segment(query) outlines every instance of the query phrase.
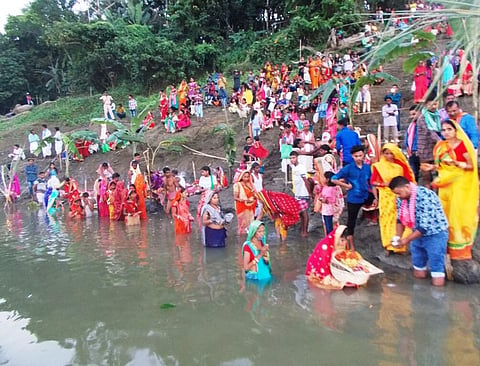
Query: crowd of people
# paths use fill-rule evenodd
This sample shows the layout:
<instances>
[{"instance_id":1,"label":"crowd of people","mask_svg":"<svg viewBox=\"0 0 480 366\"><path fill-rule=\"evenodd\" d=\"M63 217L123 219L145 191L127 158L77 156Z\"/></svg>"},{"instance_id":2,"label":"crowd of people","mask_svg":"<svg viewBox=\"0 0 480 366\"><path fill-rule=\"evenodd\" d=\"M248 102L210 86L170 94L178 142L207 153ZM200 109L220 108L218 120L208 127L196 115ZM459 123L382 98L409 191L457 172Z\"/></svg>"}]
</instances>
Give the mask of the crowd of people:
<instances>
[{"instance_id":1,"label":"crowd of people","mask_svg":"<svg viewBox=\"0 0 480 366\"><path fill-rule=\"evenodd\" d=\"M364 85L354 101L351 94L352 86L361 77L381 70L370 70L357 52L348 50L344 55L319 53L290 65L265 63L258 73L234 71L232 92L228 95L226 77L221 73L211 74L203 87L192 78L159 93L158 110L166 133L175 133L189 127L193 116L199 121L203 118L203 105L223 108L247 121L249 130L242 153L242 161L233 178L233 195L238 236L247 235L242 249L245 278L263 280L271 278L271 264L266 235L265 216L273 220L277 236L284 240L290 227L299 222L300 237L309 236L309 214L322 215L323 237L307 262L307 276L316 286L332 289L342 288L355 282L339 279L330 269L330 264L339 253L355 253L355 232L358 216L361 211L369 223L380 227L381 244L387 254L405 253L410 245L415 278L425 278L430 273L433 285L442 286L445 282L445 253L453 260L470 259L478 222L478 201L479 195L477 162L478 126L474 118L461 110L457 96L471 94L472 70L461 51L441 55L441 67L436 57L419 63L413 76L414 105L409 107L409 123L400 147L400 109L403 97L396 84L385 94L382 110L384 145L379 135L368 134L365 139L350 125L349 114L354 113L369 113L371 109L370 85ZM135 225L148 218L147 199L156 202L173 221L176 235L190 234L196 221L202 233L203 246L224 248L229 227L234 215L222 209L219 193L230 186L222 167L202 166L199 179L189 183L175 170L165 167L159 171L147 171L137 153L129 164L127 176L122 178L108 162L99 165L93 192L82 191L73 176L60 179L54 163L44 172L38 172L34 158L29 158L25 171L30 195L52 216L64 211L64 202L68 203L70 217L80 219L94 215ZM261 142L262 134L278 133L279 167L294 195L265 189L263 183L264 162L272 156ZM29 137L31 155L38 155L40 148L44 159L52 157L52 145L43 141L53 135L44 124L41 138L32 130ZM126 111L114 107L113 99L106 91L101 98L105 119L126 118ZM365 273L367 264L357 255L346 254L341 259L354 265L351 270ZM309 93L333 79L336 87L330 95L311 98ZM438 73L442 74L442 87L445 91L442 109L438 110L438 92L430 86ZM11 199L17 198L18 177L11 171ZM54 137L56 155L62 154L61 133L57 127ZM189 196L200 194L195 217L191 213ZM135 99L129 94L128 107L132 118L137 115ZM26 157L16 144L11 156L13 162ZM140 128L154 128L154 114L150 111L148 121ZM367 23L366 36L377 31L377 23ZM346 225L340 225L342 213L346 206ZM381 24L384 18L379 10L376 21ZM363 45L368 50L372 42ZM101 137L107 135L106 127Z\"/></svg>"}]
</instances>

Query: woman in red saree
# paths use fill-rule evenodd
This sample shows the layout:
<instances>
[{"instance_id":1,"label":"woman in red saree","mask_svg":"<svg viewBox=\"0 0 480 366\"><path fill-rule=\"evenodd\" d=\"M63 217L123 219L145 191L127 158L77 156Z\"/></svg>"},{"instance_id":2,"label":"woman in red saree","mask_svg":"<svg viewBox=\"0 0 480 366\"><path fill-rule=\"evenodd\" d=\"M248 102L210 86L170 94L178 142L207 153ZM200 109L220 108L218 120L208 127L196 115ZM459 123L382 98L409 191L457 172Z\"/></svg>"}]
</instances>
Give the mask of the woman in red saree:
<instances>
[{"instance_id":1,"label":"woman in red saree","mask_svg":"<svg viewBox=\"0 0 480 366\"><path fill-rule=\"evenodd\" d=\"M293 197L285 193L272 191L263 190L257 193L257 198L263 203L263 210L275 223L275 227L277 236L284 240L286 239L287 229L298 222L300 218L299 214L300 210L298 201Z\"/></svg>"},{"instance_id":2,"label":"woman in red saree","mask_svg":"<svg viewBox=\"0 0 480 366\"><path fill-rule=\"evenodd\" d=\"M138 203L138 198L135 190L131 190L122 206L123 206L123 211L122 213L125 219L125 224L130 225L139 224L140 220L139 219L140 212L139 211L137 201Z\"/></svg>"},{"instance_id":3,"label":"woman in red saree","mask_svg":"<svg viewBox=\"0 0 480 366\"><path fill-rule=\"evenodd\" d=\"M119 221L123 220L124 219L123 210L123 205L126 198L126 192L125 187L123 181L119 180L115 180L116 186L116 188L114 192L113 198L114 214L113 212L114 218L114 220Z\"/></svg>"},{"instance_id":4,"label":"woman in red saree","mask_svg":"<svg viewBox=\"0 0 480 366\"><path fill-rule=\"evenodd\" d=\"M161 117L161 121L164 121L168 114L168 108L169 108L168 104L168 100L166 95L164 92L160 92L159 100L159 104L158 106Z\"/></svg>"},{"instance_id":5,"label":"woman in red saree","mask_svg":"<svg viewBox=\"0 0 480 366\"><path fill-rule=\"evenodd\" d=\"M176 195L171 205L171 211L173 219L174 219L175 231L176 234L184 234L191 233L191 223L193 220L191 213L190 215L189 202L187 199L187 191L182 189L177 191Z\"/></svg>"},{"instance_id":6,"label":"woman in red saree","mask_svg":"<svg viewBox=\"0 0 480 366\"><path fill-rule=\"evenodd\" d=\"M426 94L428 90L427 68L424 61L420 61L414 70L414 81L415 85L414 98L414 103L419 103L424 102Z\"/></svg>"},{"instance_id":7,"label":"woman in red saree","mask_svg":"<svg viewBox=\"0 0 480 366\"><path fill-rule=\"evenodd\" d=\"M83 208L81 199L79 195L69 204L69 210L70 210L69 215L72 219L73 218L83 219L85 215L84 208Z\"/></svg>"},{"instance_id":8,"label":"woman in red saree","mask_svg":"<svg viewBox=\"0 0 480 366\"><path fill-rule=\"evenodd\" d=\"M177 117L178 118L177 123L177 127L180 131L184 129L189 127L191 124L190 118L188 114L189 113L182 109L180 109L178 114Z\"/></svg>"},{"instance_id":9,"label":"woman in red saree","mask_svg":"<svg viewBox=\"0 0 480 366\"><path fill-rule=\"evenodd\" d=\"M233 188L238 225L238 233L241 235L246 233L251 222L253 222L256 205L255 190L249 170L244 170L238 176Z\"/></svg>"},{"instance_id":10,"label":"woman in red saree","mask_svg":"<svg viewBox=\"0 0 480 366\"><path fill-rule=\"evenodd\" d=\"M343 289L345 283L338 280L333 276L330 270L330 264L334 250L344 249L347 242L346 234L347 234L346 226L340 225L333 231L320 241L317 244L314 250L307 260L306 271L307 280L317 287L326 289L337 290Z\"/></svg>"}]
</instances>

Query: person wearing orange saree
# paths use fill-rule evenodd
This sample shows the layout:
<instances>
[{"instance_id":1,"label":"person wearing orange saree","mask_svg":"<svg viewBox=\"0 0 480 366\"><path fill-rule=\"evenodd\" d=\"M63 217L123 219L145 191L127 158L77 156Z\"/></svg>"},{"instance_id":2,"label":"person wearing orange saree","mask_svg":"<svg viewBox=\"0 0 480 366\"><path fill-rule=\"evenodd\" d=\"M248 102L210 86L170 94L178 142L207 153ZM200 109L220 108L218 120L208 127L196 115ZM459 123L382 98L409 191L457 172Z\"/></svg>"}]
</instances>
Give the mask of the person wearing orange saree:
<instances>
[{"instance_id":1,"label":"person wearing orange saree","mask_svg":"<svg viewBox=\"0 0 480 366\"><path fill-rule=\"evenodd\" d=\"M479 190L478 170L475 150L468 136L458 124L450 120L442 121L441 132L445 140L437 142L434 148L434 161L438 176L432 183L432 187L438 188L438 195L448 220L449 226L448 253L452 260L463 260L472 258L472 247L475 240L478 224L478 212Z\"/></svg>"},{"instance_id":2,"label":"person wearing orange saree","mask_svg":"<svg viewBox=\"0 0 480 366\"><path fill-rule=\"evenodd\" d=\"M313 91L319 87L319 83L320 73L321 63L320 56L316 55L313 59L311 57L307 65L309 67L309 71L311 82L311 87Z\"/></svg>"},{"instance_id":3,"label":"person wearing orange saree","mask_svg":"<svg viewBox=\"0 0 480 366\"><path fill-rule=\"evenodd\" d=\"M135 187L136 192L138 197L138 206L140 213L140 219L143 220L147 219L146 206L145 202L146 194L146 188L145 181L143 175L139 169L138 162L135 160L131 162L130 173L131 171L131 182Z\"/></svg>"},{"instance_id":4,"label":"person wearing orange saree","mask_svg":"<svg viewBox=\"0 0 480 366\"><path fill-rule=\"evenodd\" d=\"M405 156L398 147L398 146L392 143L388 143L383 146L380 160L371 166L372 171L371 184L377 187L379 198L379 221L382 244L387 252L402 253L406 251L406 246L398 248L391 245L391 240L396 234L397 213L396 196L389 188L389 184L392 179L397 176L403 176L411 182L415 183L415 179L414 174ZM410 235L411 231L406 229L403 234L404 237Z\"/></svg>"},{"instance_id":5,"label":"person wearing orange saree","mask_svg":"<svg viewBox=\"0 0 480 366\"><path fill-rule=\"evenodd\" d=\"M171 211L174 222L175 228L175 235L191 233L191 223L194 219L190 213L189 206L189 202L187 199L187 191L183 189L178 190L174 199L171 205Z\"/></svg>"},{"instance_id":6,"label":"person wearing orange saree","mask_svg":"<svg viewBox=\"0 0 480 366\"><path fill-rule=\"evenodd\" d=\"M246 233L251 222L253 222L256 205L255 190L249 170L245 170L240 173L234 184L233 190L238 224L238 233L241 235Z\"/></svg>"},{"instance_id":7,"label":"person wearing orange saree","mask_svg":"<svg viewBox=\"0 0 480 366\"><path fill-rule=\"evenodd\" d=\"M187 102L188 89L188 85L185 79L183 79L178 88L178 92L179 108L182 106L186 106Z\"/></svg>"}]
</instances>

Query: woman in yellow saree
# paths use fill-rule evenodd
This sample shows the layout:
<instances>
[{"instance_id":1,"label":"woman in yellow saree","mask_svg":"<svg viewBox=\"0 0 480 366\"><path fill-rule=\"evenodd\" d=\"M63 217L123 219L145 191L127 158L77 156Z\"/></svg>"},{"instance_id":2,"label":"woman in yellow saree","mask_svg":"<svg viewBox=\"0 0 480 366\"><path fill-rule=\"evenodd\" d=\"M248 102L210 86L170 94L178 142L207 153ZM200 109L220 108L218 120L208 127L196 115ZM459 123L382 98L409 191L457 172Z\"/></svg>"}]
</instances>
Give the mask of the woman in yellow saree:
<instances>
[{"instance_id":1,"label":"woman in yellow saree","mask_svg":"<svg viewBox=\"0 0 480 366\"><path fill-rule=\"evenodd\" d=\"M391 240L396 234L397 207L395 194L389 188L389 184L392 179L397 176L403 176L411 182L415 182L415 178L412 170L405 156L398 147L398 146L392 143L388 143L383 146L380 160L372 165L372 170L371 183L377 187L379 194L379 221L382 244L385 249L390 252L400 253L406 251L406 247L395 248L391 244ZM409 232L403 235L409 235Z\"/></svg>"},{"instance_id":2,"label":"woman in yellow saree","mask_svg":"<svg viewBox=\"0 0 480 366\"><path fill-rule=\"evenodd\" d=\"M457 260L472 259L471 250L475 239L478 223L478 212L479 186L477 160L473 144L460 126L451 120L442 121L441 132L445 140L438 142L434 148L434 154L435 166L438 172L438 177L432 182L432 186L438 189L438 194L449 223L449 229L448 252L451 259Z\"/></svg>"}]
</instances>

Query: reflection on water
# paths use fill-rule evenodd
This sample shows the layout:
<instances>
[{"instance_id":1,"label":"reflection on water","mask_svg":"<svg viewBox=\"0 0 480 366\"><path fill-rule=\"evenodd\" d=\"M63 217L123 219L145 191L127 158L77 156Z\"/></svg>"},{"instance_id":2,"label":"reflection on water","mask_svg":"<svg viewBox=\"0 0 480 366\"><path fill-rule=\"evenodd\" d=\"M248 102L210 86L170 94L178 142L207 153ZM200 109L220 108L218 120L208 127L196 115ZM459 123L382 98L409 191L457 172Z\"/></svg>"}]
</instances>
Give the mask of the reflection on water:
<instances>
[{"instance_id":1,"label":"reflection on water","mask_svg":"<svg viewBox=\"0 0 480 366\"><path fill-rule=\"evenodd\" d=\"M315 243L312 238L306 242L292 235L286 243L270 240L274 280L262 286L242 282L240 247L243 239L230 235L225 249L202 248L199 233L175 237L170 221L162 217L153 217L143 225L126 227L121 223L91 219L84 221L48 217L39 212L17 210L0 216L0 292L0 365L214 365L237 366L264 365L479 365L479 286L462 286L450 283L443 289L432 288L427 281L413 281L410 273L386 271L387 275L373 278L365 289L330 292L310 286L303 275L305 262Z\"/></svg>"}]
</instances>

